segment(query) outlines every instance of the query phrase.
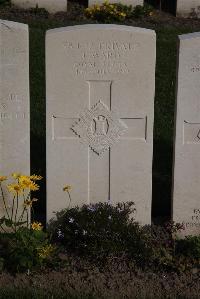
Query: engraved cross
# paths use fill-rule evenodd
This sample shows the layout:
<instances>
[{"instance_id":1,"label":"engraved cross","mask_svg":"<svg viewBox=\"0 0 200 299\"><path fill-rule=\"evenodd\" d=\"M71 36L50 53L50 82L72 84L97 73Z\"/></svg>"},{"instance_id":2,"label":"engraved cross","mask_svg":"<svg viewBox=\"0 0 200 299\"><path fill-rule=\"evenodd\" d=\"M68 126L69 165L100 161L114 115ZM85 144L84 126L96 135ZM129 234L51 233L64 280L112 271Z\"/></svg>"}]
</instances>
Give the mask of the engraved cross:
<instances>
[{"instance_id":1,"label":"engraved cross","mask_svg":"<svg viewBox=\"0 0 200 299\"><path fill-rule=\"evenodd\" d=\"M89 89L89 94L88 109L87 109L81 113L79 118L67 118L54 115L52 118L53 140L65 139L68 140L75 139L88 145L88 203L94 202L94 198L102 198L102 190L104 190L104 195L105 201L110 199L110 179L111 165L112 147L117 141L122 142L126 142L123 140L135 140L139 139L145 142L146 140L147 121L146 116L142 117L135 117L117 116L112 110L112 81L100 81L88 81Z\"/></svg>"}]
</instances>

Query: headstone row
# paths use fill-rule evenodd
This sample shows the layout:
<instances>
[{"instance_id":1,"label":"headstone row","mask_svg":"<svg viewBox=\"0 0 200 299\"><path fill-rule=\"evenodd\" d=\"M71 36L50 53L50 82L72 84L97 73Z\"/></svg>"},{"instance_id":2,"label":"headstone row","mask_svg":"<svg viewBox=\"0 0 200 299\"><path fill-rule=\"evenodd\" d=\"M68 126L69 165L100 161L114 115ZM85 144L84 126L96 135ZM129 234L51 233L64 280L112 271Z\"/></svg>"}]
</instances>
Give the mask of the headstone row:
<instances>
[{"instance_id":1,"label":"headstone row","mask_svg":"<svg viewBox=\"0 0 200 299\"><path fill-rule=\"evenodd\" d=\"M48 30L46 38L46 51L47 109L46 113L47 129L47 220L51 218L54 212L66 207L66 201L62 189L67 182L73 185L73 205L78 205L101 202L109 202L113 204L119 202L134 201L136 206L136 221L142 224L151 224L153 128L155 77L156 35L152 30L116 25L84 25ZM200 188L199 180L200 176L200 118L199 83L200 61L200 33L180 35L177 99L173 203L173 221L185 224L185 234L200 234L200 202L199 198ZM28 31L27 25L5 21L0 22L0 34L1 56L0 65L1 71L0 80L0 165L1 173L6 175L16 170L28 174L30 170L29 84Z\"/></svg>"},{"instance_id":2,"label":"headstone row","mask_svg":"<svg viewBox=\"0 0 200 299\"><path fill-rule=\"evenodd\" d=\"M21 8L26 9L39 7L37 8L44 8L50 13L54 13L62 11L67 11L67 0L20 0L11 0L12 3L18 7ZM132 5L133 7L137 5L142 5L144 4L144 0L109 0L109 3L121 3L125 5ZM101 5L105 0L89 0L88 2L88 6L93 6L91 5L97 4Z\"/></svg>"},{"instance_id":3,"label":"headstone row","mask_svg":"<svg viewBox=\"0 0 200 299\"><path fill-rule=\"evenodd\" d=\"M44 8L50 13L54 13L62 11L67 11L67 0L15 0L11 0L12 3L18 7L21 8L26 9L39 7L37 8ZM176 15L182 17L200 17L200 0L177 0L176 7ZM133 7L137 5L144 5L144 0L109 0L109 3L121 3L127 5L132 5ZM91 5L97 4L101 5L104 1L105 0L88 0L88 6L93 6Z\"/></svg>"}]
</instances>

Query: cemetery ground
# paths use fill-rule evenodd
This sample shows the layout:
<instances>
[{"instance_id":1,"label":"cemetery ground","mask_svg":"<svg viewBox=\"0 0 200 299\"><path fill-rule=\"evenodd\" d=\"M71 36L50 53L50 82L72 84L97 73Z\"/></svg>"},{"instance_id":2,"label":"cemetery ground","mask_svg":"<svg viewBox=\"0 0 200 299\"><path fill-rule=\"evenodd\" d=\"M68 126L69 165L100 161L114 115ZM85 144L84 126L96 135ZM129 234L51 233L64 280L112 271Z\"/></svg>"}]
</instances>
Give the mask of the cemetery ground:
<instances>
[{"instance_id":1,"label":"cemetery ground","mask_svg":"<svg viewBox=\"0 0 200 299\"><path fill-rule=\"evenodd\" d=\"M183 255L179 252L172 238L167 234L167 230L162 231L156 229L153 240L148 240L148 233L139 230L133 225L137 256L127 258L127 254L121 255L114 252L118 249L112 249L108 255L96 254L95 248L92 247L90 256L83 257L73 252L67 253L63 244L49 260L40 267L24 273L16 273L17 271L4 270L0 275L0 298L135 298L200 298L200 275L199 271L200 255L200 242L198 238L186 245L182 244ZM151 15L140 18L135 18L117 23L153 29L157 32L157 55L156 78L155 111L154 140L153 185L153 200L152 211L154 224L162 224L170 219L173 145L176 76L176 51L177 35L200 31L200 21L193 19L182 19L154 10ZM45 177L45 117L45 33L48 29L80 24L98 23L94 20L87 19L84 15L83 6L71 3L67 13L58 13L54 15L50 15L43 10L32 10L26 11L8 7L0 7L0 18L29 24L30 36L31 123L31 172ZM35 210L36 220L45 223L45 182L41 182L41 188L36 196L40 199ZM147 250L157 247L159 251L153 251L151 256L145 255L145 249L144 240L148 245ZM66 243L72 249L76 248L75 243ZM13 257L11 264L15 262ZM141 234L141 239L137 236ZM12 268L10 264L8 268Z\"/></svg>"}]
</instances>

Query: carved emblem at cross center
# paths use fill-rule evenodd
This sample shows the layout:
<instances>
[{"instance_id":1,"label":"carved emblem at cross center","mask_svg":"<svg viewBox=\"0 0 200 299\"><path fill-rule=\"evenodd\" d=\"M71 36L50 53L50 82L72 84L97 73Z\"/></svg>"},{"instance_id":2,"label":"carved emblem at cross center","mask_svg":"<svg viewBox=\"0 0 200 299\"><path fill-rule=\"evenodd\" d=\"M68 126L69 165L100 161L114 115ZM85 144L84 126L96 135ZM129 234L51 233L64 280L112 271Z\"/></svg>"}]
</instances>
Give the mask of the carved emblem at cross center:
<instances>
[{"instance_id":1,"label":"carved emblem at cross center","mask_svg":"<svg viewBox=\"0 0 200 299\"><path fill-rule=\"evenodd\" d=\"M99 101L90 109L86 109L80 113L79 121L72 126L72 131L80 137L80 141L86 144L95 152L99 155L110 148L111 146L115 144L128 128L124 122L119 118L117 114L112 111L101 101Z\"/></svg>"}]
</instances>

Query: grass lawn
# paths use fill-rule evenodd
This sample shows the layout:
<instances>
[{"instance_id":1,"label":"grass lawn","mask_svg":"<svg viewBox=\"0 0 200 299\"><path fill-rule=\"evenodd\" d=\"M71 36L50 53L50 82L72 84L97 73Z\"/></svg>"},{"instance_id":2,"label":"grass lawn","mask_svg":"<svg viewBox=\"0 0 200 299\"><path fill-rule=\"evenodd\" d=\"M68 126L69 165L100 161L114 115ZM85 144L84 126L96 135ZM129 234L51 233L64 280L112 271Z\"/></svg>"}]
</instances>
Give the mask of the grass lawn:
<instances>
[{"instance_id":1,"label":"grass lawn","mask_svg":"<svg viewBox=\"0 0 200 299\"><path fill-rule=\"evenodd\" d=\"M170 217L171 194L173 143L174 119L175 94L176 84L176 60L177 36L180 34L200 31L200 22L191 20L176 19L175 17L162 13L156 12L153 16L142 19L129 21L127 25L156 29L157 35L157 54L156 77L155 112L154 143L153 183L153 198L152 213L154 218L166 219ZM45 176L45 34L46 30L58 27L88 23L92 22L82 17L82 9L74 7L72 5L68 13L64 13L53 16L37 13L28 13L24 11L9 9L0 9L0 18L29 24L30 32L30 72L31 94L31 150L32 172ZM41 188L43 196L39 195L42 201L38 207L40 211L39 219L44 217L45 209L45 182ZM134 197L130 199L134 201Z\"/></svg>"}]
</instances>

